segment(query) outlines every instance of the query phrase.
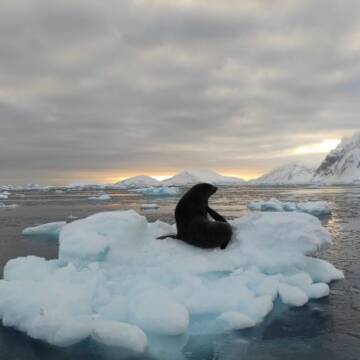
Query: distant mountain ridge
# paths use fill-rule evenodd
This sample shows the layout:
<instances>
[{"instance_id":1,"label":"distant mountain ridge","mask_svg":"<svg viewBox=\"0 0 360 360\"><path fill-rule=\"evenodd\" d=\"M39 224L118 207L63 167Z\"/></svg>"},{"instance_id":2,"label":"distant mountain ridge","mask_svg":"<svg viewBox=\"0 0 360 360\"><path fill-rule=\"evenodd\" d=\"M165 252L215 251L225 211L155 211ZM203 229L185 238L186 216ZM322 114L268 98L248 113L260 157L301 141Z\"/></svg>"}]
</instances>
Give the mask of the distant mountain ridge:
<instances>
[{"instance_id":1,"label":"distant mountain ridge","mask_svg":"<svg viewBox=\"0 0 360 360\"><path fill-rule=\"evenodd\" d=\"M277 167L269 172L256 179L250 181L249 184L260 185L280 185L301 184L305 184L310 182L315 172L316 168L307 166L299 162L292 162L287 164Z\"/></svg>"},{"instance_id":2,"label":"distant mountain ridge","mask_svg":"<svg viewBox=\"0 0 360 360\"><path fill-rule=\"evenodd\" d=\"M126 188L160 186L186 186L201 182L207 182L216 185L296 185L316 183L316 184L345 183L360 183L360 132L356 132L352 137L344 137L338 146L329 153L318 167L311 167L296 161L291 162L275 168L269 172L256 179L251 180L247 182L241 178L224 176L210 170L185 170L177 174L170 178L160 181L148 176L137 176L129 178L115 184L117 186Z\"/></svg>"},{"instance_id":3,"label":"distant mountain ridge","mask_svg":"<svg viewBox=\"0 0 360 360\"><path fill-rule=\"evenodd\" d=\"M162 183L156 179L149 176L143 175L139 175L137 176L131 177L116 183L113 185L125 188L148 187L153 186L158 186Z\"/></svg>"},{"instance_id":4,"label":"distant mountain ridge","mask_svg":"<svg viewBox=\"0 0 360 360\"><path fill-rule=\"evenodd\" d=\"M242 184L246 183L244 179L234 177L224 176L210 170L186 170L179 173L168 179L163 180L161 184L168 186L177 186L188 185L197 183L201 182L205 182L210 183L216 185L225 185Z\"/></svg>"},{"instance_id":5,"label":"distant mountain ridge","mask_svg":"<svg viewBox=\"0 0 360 360\"><path fill-rule=\"evenodd\" d=\"M213 171L209 170L185 170L170 178L160 181L148 176L141 175L132 177L116 183L115 186L126 188L144 187L157 186L183 186L192 185L201 182L205 182L210 183L216 185L225 185L246 184L245 180L235 177L223 176Z\"/></svg>"},{"instance_id":6,"label":"distant mountain ridge","mask_svg":"<svg viewBox=\"0 0 360 360\"><path fill-rule=\"evenodd\" d=\"M360 132L356 132L352 137L344 137L338 146L327 155L316 171L313 178L313 182L340 183L349 183L360 182Z\"/></svg>"}]
</instances>

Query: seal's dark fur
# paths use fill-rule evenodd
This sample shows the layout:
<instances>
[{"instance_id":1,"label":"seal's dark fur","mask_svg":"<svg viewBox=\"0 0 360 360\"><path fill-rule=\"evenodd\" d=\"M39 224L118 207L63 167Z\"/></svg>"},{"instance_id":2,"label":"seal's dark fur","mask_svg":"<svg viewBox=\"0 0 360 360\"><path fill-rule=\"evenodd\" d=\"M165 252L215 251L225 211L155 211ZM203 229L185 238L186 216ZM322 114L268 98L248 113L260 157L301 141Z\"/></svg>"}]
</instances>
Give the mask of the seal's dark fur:
<instances>
[{"instance_id":1,"label":"seal's dark fur","mask_svg":"<svg viewBox=\"0 0 360 360\"><path fill-rule=\"evenodd\" d=\"M219 214L214 210L209 207L208 202L209 197L217 191L217 187L206 183L201 183L194 186L185 193L178 203L175 210L175 218L178 232L177 235L167 235L159 237L158 239L163 239L167 237L177 238L189 244L203 248L213 248L220 247L224 250L231 239L232 233L232 229L229 223ZM209 220L208 215L210 215L215 221Z\"/></svg>"}]
</instances>

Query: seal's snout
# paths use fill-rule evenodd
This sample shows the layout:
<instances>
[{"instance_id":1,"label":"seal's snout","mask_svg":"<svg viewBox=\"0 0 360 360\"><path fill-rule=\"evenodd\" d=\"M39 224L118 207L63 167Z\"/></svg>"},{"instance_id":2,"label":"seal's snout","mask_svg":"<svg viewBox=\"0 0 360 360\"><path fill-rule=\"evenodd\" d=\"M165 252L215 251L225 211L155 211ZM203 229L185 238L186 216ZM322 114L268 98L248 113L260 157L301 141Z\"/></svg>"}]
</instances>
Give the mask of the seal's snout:
<instances>
[{"instance_id":1,"label":"seal's snout","mask_svg":"<svg viewBox=\"0 0 360 360\"><path fill-rule=\"evenodd\" d=\"M214 186L212 188L212 194L214 194L218 189L218 187Z\"/></svg>"}]
</instances>

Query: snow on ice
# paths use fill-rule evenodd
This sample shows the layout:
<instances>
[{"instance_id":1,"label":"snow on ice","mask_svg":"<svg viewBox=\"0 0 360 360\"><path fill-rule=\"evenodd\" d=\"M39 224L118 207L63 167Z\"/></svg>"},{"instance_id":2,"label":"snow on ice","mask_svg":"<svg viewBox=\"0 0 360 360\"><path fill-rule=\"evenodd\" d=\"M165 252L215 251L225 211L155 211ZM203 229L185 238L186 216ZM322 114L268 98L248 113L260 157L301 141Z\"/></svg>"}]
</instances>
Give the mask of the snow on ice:
<instances>
[{"instance_id":1,"label":"snow on ice","mask_svg":"<svg viewBox=\"0 0 360 360\"><path fill-rule=\"evenodd\" d=\"M116 346L137 353L142 353L151 346L148 340L154 335L177 336L183 334L190 334L196 325L196 315L206 316L208 320L201 328L204 333L209 333L210 329L225 331L255 326L271 311L276 298L291 306L301 306L311 299L329 295L329 281L343 278L343 273L326 261L311 257L316 250L330 245L332 239L316 217L304 213L288 212L250 213L231 222L234 230L234 236L226 250L215 249L207 250L193 247L179 240L170 239L156 240L157 236L176 231L175 227L160 221L150 223L133 210L100 213L66 224L59 233L59 259L49 260L34 256L20 257L9 261L4 268L4 280L0 280L0 315L4 325L14 327L36 339L40 339L59 346L68 346L89 337L104 346Z\"/></svg>"},{"instance_id":2,"label":"snow on ice","mask_svg":"<svg viewBox=\"0 0 360 360\"><path fill-rule=\"evenodd\" d=\"M297 202L299 203L291 202L282 202L275 198L271 198L270 200L266 201L254 201L248 204L248 208L251 210L260 211L291 211L302 212L318 216L331 215L331 210L328 203L324 201L319 201Z\"/></svg>"}]
</instances>

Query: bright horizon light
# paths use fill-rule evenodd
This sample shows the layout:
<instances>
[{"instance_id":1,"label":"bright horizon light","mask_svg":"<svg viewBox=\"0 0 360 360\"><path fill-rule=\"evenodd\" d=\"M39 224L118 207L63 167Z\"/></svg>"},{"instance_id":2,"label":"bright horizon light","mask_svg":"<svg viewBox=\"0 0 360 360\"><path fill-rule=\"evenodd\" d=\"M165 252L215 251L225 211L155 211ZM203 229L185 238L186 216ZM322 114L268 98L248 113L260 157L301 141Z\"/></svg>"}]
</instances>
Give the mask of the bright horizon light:
<instances>
[{"instance_id":1,"label":"bright horizon light","mask_svg":"<svg viewBox=\"0 0 360 360\"><path fill-rule=\"evenodd\" d=\"M319 153L327 153L332 150L339 144L341 140L339 139L326 139L319 143L318 143L301 146L294 149L292 153L294 155L316 154Z\"/></svg>"}]
</instances>

